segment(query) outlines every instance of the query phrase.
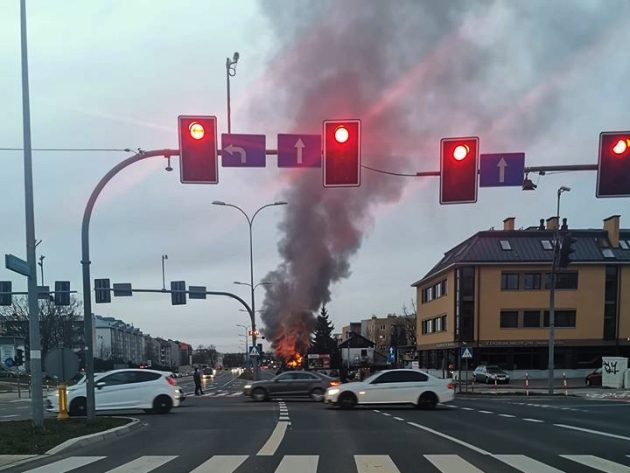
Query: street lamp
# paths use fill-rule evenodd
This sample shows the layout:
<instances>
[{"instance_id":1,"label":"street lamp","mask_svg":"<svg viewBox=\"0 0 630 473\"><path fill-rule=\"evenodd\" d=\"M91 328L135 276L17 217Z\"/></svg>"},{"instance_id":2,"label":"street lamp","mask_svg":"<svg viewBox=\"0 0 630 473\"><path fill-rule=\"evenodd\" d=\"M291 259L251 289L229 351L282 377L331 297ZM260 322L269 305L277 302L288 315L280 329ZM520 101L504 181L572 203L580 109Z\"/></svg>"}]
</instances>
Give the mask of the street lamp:
<instances>
[{"instance_id":1,"label":"street lamp","mask_svg":"<svg viewBox=\"0 0 630 473\"><path fill-rule=\"evenodd\" d=\"M560 198L563 192L568 192L572 189L562 185L557 192L557 201L556 224L554 234L554 241L552 265L551 279L550 283L549 334L548 371L548 391L549 395L553 395L554 391L554 372L555 342L555 297L556 275L560 247L559 236L560 210Z\"/></svg>"},{"instance_id":2,"label":"street lamp","mask_svg":"<svg viewBox=\"0 0 630 473\"><path fill-rule=\"evenodd\" d=\"M239 53L235 52L232 59L226 57L226 66L227 88L227 114L228 130L228 134L232 133L231 132L231 115L230 92L230 77L234 77L236 74L236 65L239 59Z\"/></svg>"},{"instance_id":3,"label":"street lamp","mask_svg":"<svg viewBox=\"0 0 630 473\"><path fill-rule=\"evenodd\" d=\"M241 324L235 324L235 326L244 328L245 330L245 364L246 368L248 366L249 358L248 338L249 330L249 326L248 326Z\"/></svg>"},{"instance_id":4,"label":"street lamp","mask_svg":"<svg viewBox=\"0 0 630 473\"><path fill-rule=\"evenodd\" d=\"M255 306L255 289L257 285L254 284L254 273L253 250L253 223L259 212L268 207L287 205L287 202L279 201L262 206L255 211L251 218L248 215L243 209L236 205L227 203L223 201L213 201L212 204L222 206L231 207L239 211L246 219L249 227L250 259L250 281L249 285L251 293L251 316L252 340L252 346L256 347L256 324L255 315L256 311ZM254 379L259 379L258 364L258 360L254 359L252 363L254 367ZM262 284L265 282L258 283L258 285Z\"/></svg>"},{"instance_id":5,"label":"street lamp","mask_svg":"<svg viewBox=\"0 0 630 473\"><path fill-rule=\"evenodd\" d=\"M40 255L38 265L40 266L41 272L41 285L44 286L44 261L45 257L44 255Z\"/></svg>"},{"instance_id":6,"label":"street lamp","mask_svg":"<svg viewBox=\"0 0 630 473\"><path fill-rule=\"evenodd\" d=\"M162 268L163 286L163 290L166 290L165 281L165 260L169 259L168 258L168 254L167 256L166 254L161 256L162 262Z\"/></svg>"}]
</instances>

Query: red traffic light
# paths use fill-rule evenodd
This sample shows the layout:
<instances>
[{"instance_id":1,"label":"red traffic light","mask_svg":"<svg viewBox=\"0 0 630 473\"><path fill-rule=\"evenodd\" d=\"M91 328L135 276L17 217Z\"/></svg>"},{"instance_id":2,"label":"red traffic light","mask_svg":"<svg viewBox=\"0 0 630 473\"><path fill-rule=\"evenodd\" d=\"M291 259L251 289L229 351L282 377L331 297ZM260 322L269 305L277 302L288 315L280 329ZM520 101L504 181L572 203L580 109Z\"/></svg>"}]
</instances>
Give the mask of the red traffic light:
<instances>
[{"instance_id":1,"label":"red traffic light","mask_svg":"<svg viewBox=\"0 0 630 473\"><path fill-rule=\"evenodd\" d=\"M596 197L630 197L630 132L601 132L600 137Z\"/></svg>"},{"instance_id":2,"label":"red traffic light","mask_svg":"<svg viewBox=\"0 0 630 473\"><path fill-rule=\"evenodd\" d=\"M477 201L479 150L479 137L459 137L457 138L443 138L440 143L440 204L473 203Z\"/></svg>"},{"instance_id":3,"label":"red traffic light","mask_svg":"<svg viewBox=\"0 0 630 473\"><path fill-rule=\"evenodd\" d=\"M328 120L323 122L323 183L325 187L348 187L360 185L361 147L361 120Z\"/></svg>"},{"instance_id":4,"label":"red traffic light","mask_svg":"<svg viewBox=\"0 0 630 473\"><path fill-rule=\"evenodd\" d=\"M215 116L178 116L178 127L180 158L180 182L185 183L205 183L214 184L218 183L217 125Z\"/></svg>"}]
</instances>

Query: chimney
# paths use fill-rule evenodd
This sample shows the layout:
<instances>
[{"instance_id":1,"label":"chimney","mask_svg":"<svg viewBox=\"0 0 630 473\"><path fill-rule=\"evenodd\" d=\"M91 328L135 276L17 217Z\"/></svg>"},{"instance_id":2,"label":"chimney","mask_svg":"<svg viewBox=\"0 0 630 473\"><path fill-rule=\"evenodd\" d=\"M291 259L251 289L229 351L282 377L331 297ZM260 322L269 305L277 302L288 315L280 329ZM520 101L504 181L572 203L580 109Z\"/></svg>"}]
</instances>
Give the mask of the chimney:
<instances>
[{"instance_id":1,"label":"chimney","mask_svg":"<svg viewBox=\"0 0 630 473\"><path fill-rule=\"evenodd\" d=\"M607 232L610 243L613 248L619 248L619 240L620 236L619 232L620 226L620 215L614 215L607 218L603 221L604 226L604 230Z\"/></svg>"},{"instance_id":2,"label":"chimney","mask_svg":"<svg viewBox=\"0 0 630 473\"><path fill-rule=\"evenodd\" d=\"M513 231L515 227L515 218L513 217L509 217L503 220L504 227L503 230L506 231Z\"/></svg>"},{"instance_id":3,"label":"chimney","mask_svg":"<svg viewBox=\"0 0 630 473\"><path fill-rule=\"evenodd\" d=\"M551 230L554 231L557 229L558 225L558 218L556 217L551 217L546 220L547 226L547 230Z\"/></svg>"},{"instance_id":4,"label":"chimney","mask_svg":"<svg viewBox=\"0 0 630 473\"><path fill-rule=\"evenodd\" d=\"M545 230L545 223L544 219L540 219L540 221L539 225L538 230Z\"/></svg>"}]
</instances>

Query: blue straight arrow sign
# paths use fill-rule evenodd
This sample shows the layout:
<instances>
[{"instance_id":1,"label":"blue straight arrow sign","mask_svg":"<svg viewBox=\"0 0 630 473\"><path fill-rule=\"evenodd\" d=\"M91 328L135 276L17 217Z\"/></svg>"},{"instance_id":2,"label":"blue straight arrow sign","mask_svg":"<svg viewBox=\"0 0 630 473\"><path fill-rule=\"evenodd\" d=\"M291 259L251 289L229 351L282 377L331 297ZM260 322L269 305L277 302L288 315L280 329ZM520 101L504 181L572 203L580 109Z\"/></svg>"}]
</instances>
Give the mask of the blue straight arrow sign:
<instances>
[{"instance_id":1,"label":"blue straight arrow sign","mask_svg":"<svg viewBox=\"0 0 630 473\"><path fill-rule=\"evenodd\" d=\"M525 153L503 153L499 154L480 154L480 187L522 186L524 176L525 158Z\"/></svg>"}]
</instances>

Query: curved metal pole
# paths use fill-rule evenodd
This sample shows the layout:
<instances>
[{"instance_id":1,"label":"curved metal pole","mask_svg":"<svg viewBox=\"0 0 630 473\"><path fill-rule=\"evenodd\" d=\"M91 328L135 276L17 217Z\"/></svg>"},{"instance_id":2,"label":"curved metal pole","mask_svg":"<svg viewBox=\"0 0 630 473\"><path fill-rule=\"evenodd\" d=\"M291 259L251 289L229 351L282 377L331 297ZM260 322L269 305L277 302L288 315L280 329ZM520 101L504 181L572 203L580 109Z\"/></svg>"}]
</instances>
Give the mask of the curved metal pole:
<instances>
[{"instance_id":1,"label":"curved metal pole","mask_svg":"<svg viewBox=\"0 0 630 473\"><path fill-rule=\"evenodd\" d=\"M83 217L81 237L82 241L82 260L84 311L85 364L86 374L86 413L89 420L93 420L95 416L94 376L93 331L93 317L91 303L90 259L89 248L89 226L92 212L97 199L105 186L120 171L130 165L144 159L159 156L167 157L179 155L179 150L167 149L162 150L142 151L114 166L99 182L93 191L86 206Z\"/></svg>"}]
</instances>

